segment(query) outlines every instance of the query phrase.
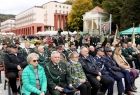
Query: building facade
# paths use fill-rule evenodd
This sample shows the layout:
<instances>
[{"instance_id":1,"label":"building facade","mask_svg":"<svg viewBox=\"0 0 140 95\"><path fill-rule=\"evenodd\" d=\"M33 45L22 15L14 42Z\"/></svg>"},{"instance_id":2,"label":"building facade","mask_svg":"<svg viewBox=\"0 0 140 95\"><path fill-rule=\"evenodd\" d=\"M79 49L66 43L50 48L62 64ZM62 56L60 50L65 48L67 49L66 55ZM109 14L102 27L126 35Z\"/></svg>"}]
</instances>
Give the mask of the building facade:
<instances>
[{"instance_id":1,"label":"building facade","mask_svg":"<svg viewBox=\"0 0 140 95\"><path fill-rule=\"evenodd\" d=\"M44 9L40 6L35 6L31 8L20 13L21 14L16 15L15 20L15 25L16 29L13 31L18 35L32 35L40 31L44 31L44 22L45 24L44 19L44 13L45 13Z\"/></svg>"},{"instance_id":2,"label":"building facade","mask_svg":"<svg viewBox=\"0 0 140 95\"><path fill-rule=\"evenodd\" d=\"M35 6L22 12L17 15L16 15L15 19L14 24L15 25L13 29L12 25L13 26L12 24L10 24L7 26L11 27L7 29L5 25L6 24L2 24L1 28L2 32L10 31L8 30L11 29L11 32L13 32L17 35L33 35L37 33L37 32L41 32L49 30L54 31L54 30L56 31L61 28L63 31L66 26L67 18L68 13L71 11L71 5L64 4L56 1L51 1L47 3L46 3L41 6ZM5 23L4 21L3 23Z\"/></svg>"},{"instance_id":3,"label":"building facade","mask_svg":"<svg viewBox=\"0 0 140 95\"><path fill-rule=\"evenodd\" d=\"M71 10L71 5L69 5L61 3L54 1L53 2L49 2L45 4L42 5L45 10L45 22L46 30L55 30L56 31L61 28L63 31L66 26L67 18L68 14Z\"/></svg>"},{"instance_id":4,"label":"building facade","mask_svg":"<svg viewBox=\"0 0 140 95\"><path fill-rule=\"evenodd\" d=\"M15 20L16 19L13 18L9 19L3 22L2 21L0 26L2 27L0 27L1 31L2 32L9 33L7 32L12 32L15 28Z\"/></svg>"},{"instance_id":5,"label":"building facade","mask_svg":"<svg viewBox=\"0 0 140 95\"><path fill-rule=\"evenodd\" d=\"M104 21L106 13L105 13L103 9L97 6L96 7L88 12L86 12L83 16L83 31L86 32L92 32L92 34L96 35L100 35L101 33L102 27L102 23L106 22Z\"/></svg>"}]
</instances>

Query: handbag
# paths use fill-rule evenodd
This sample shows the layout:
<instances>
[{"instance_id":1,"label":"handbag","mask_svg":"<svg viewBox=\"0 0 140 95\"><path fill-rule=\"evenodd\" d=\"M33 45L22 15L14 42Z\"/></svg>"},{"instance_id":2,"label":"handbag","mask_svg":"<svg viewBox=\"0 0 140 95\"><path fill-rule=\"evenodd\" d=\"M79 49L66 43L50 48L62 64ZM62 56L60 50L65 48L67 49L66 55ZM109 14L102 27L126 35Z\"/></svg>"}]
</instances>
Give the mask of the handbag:
<instances>
[{"instance_id":1,"label":"handbag","mask_svg":"<svg viewBox=\"0 0 140 95\"><path fill-rule=\"evenodd\" d=\"M137 69L132 68L130 71L130 73L133 77L134 78L138 78L140 73L140 71Z\"/></svg>"}]
</instances>

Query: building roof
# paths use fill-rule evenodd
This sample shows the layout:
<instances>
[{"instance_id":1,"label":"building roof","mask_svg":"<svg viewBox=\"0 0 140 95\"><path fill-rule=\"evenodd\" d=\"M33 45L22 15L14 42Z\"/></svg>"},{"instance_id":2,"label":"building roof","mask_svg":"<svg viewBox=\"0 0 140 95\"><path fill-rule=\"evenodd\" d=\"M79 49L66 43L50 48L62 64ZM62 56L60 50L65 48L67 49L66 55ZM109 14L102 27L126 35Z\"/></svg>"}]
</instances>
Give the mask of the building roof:
<instances>
[{"instance_id":1,"label":"building roof","mask_svg":"<svg viewBox=\"0 0 140 95\"><path fill-rule=\"evenodd\" d=\"M45 4L53 3L51 2L55 3L64 4L62 2L54 1L50 1L48 2L43 4L42 6L47 5ZM68 5L67 3L66 5Z\"/></svg>"},{"instance_id":2,"label":"building roof","mask_svg":"<svg viewBox=\"0 0 140 95\"><path fill-rule=\"evenodd\" d=\"M17 16L33 8L39 8L43 9L43 7L41 6L35 6L31 7L21 12L16 15Z\"/></svg>"},{"instance_id":3,"label":"building roof","mask_svg":"<svg viewBox=\"0 0 140 95\"><path fill-rule=\"evenodd\" d=\"M96 7L89 11L84 14L83 17L84 20L90 20L94 18L99 18L102 17L100 18L104 17L105 13L106 14L108 13L103 10L105 9L100 8L102 7L97 6Z\"/></svg>"},{"instance_id":4,"label":"building roof","mask_svg":"<svg viewBox=\"0 0 140 95\"><path fill-rule=\"evenodd\" d=\"M95 8L90 11L90 12L95 13L105 13L105 12L101 7L97 6Z\"/></svg>"}]
</instances>

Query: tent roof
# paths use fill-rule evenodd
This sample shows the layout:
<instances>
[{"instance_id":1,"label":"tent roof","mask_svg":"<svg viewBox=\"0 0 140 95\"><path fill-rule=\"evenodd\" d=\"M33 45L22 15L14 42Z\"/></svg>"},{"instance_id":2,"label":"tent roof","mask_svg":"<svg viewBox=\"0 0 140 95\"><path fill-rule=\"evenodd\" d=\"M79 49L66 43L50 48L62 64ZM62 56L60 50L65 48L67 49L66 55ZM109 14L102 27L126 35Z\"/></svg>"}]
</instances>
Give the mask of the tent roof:
<instances>
[{"instance_id":1,"label":"tent roof","mask_svg":"<svg viewBox=\"0 0 140 95\"><path fill-rule=\"evenodd\" d=\"M127 29L123 31L120 32L120 35L128 35L133 33L133 28L128 28L130 29ZM136 27L134 28L135 34L140 34L140 27Z\"/></svg>"}]
</instances>

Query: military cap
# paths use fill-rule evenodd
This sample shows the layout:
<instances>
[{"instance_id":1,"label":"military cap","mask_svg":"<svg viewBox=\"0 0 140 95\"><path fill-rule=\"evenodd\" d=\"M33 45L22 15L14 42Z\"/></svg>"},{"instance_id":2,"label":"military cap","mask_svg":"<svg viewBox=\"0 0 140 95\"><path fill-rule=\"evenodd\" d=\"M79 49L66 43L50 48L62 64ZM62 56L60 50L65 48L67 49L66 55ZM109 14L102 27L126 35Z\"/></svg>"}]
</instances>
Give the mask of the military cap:
<instances>
[{"instance_id":1,"label":"military cap","mask_svg":"<svg viewBox=\"0 0 140 95\"><path fill-rule=\"evenodd\" d=\"M18 47L14 44L9 44L8 47L12 48L16 48Z\"/></svg>"},{"instance_id":2,"label":"military cap","mask_svg":"<svg viewBox=\"0 0 140 95\"><path fill-rule=\"evenodd\" d=\"M106 52L112 52L112 49L109 47L107 47L103 50Z\"/></svg>"},{"instance_id":3,"label":"military cap","mask_svg":"<svg viewBox=\"0 0 140 95\"><path fill-rule=\"evenodd\" d=\"M96 50L98 51L100 51L104 52L104 48L102 47L97 47Z\"/></svg>"}]
</instances>

